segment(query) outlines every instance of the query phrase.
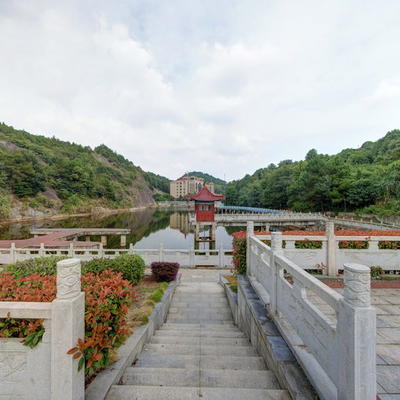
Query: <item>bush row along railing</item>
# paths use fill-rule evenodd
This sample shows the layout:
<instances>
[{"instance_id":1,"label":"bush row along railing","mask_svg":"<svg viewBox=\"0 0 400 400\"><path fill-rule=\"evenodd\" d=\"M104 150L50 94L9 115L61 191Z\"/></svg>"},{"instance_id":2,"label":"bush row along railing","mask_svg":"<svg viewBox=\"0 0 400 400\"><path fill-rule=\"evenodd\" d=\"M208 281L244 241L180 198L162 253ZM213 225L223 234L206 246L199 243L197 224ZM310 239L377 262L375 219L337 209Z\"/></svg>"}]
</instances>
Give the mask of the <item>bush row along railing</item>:
<instances>
[{"instance_id":1,"label":"bush row along railing","mask_svg":"<svg viewBox=\"0 0 400 400\"><path fill-rule=\"evenodd\" d=\"M370 272L368 267L355 264L344 265L344 279L345 287L343 296L328 287L284 256L282 248L282 233L273 233L271 247L260 241L249 225L247 243L247 274L255 290L268 305L269 311L321 398L329 400L354 400L359 399L372 400L376 397L375 311L370 304ZM321 299L336 312L336 323L332 323L330 319L310 301L309 295L311 293Z\"/></svg>"},{"instance_id":2,"label":"bush row along railing","mask_svg":"<svg viewBox=\"0 0 400 400\"><path fill-rule=\"evenodd\" d=\"M136 254L142 256L147 266L154 262L164 262L162 261L176 262L183 266L208 265L216 265L222 268L232 266L232 249L227 249L221 248L212 250L186 249L165 249L161 243L160 249L134 249L132 245L127 249L104 249L101 245L99 249L91 248L74 248L72 242L69 248L59 248L49 247L42 245L38 248L17 248L12 245L11 248L0 249L0 264L8 264L33 258L48 256L61 256L79 259L85 261L95 258L114 258L124 254Z\"/></svg>"}]
</instances>

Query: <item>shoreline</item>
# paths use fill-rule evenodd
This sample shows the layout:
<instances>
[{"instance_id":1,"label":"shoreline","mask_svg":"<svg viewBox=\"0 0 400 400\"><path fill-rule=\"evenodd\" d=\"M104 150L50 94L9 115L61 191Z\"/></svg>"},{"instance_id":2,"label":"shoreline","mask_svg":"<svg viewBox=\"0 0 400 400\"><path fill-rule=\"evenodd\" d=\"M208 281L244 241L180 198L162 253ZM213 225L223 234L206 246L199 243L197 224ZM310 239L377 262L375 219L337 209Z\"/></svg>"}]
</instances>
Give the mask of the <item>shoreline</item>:
<instances>
[{"instance_id":1,"label":"shoreline","mask_svg":"<svg viewBox=\"0 0 400 400\"><path fill-rule=\"evenodd\" d=\"M136 207L117 209L104 209L95 211L79 213L67 214L59 214L40 216L30 217L26 217L15 219L0 220L0 226L4 226L12 224L21 223L27 223L37 221L42 221L46 220L53 221L65 219L72 217L82 217L94 215L107 215L129 212L141 211L147 209L154 208L158 208L157 204L150 204L146 206Z\"/></svg>"}]
</instances>

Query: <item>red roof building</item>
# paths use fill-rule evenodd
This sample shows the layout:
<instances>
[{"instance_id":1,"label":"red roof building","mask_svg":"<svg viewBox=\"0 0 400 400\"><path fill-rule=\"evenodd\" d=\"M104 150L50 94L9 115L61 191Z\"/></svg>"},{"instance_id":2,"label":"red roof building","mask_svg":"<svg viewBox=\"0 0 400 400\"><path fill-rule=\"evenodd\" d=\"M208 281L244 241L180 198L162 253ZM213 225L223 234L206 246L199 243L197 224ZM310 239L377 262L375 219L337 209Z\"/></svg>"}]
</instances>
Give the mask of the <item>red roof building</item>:
<instances>
[{"instance_id":1,"label":"red roof building","mask_svg":"<svg viewBox=\"0 0 400 400\"><path fill-rule=\"evenodd\" d=\"M223 195L217 195L213 193L204 185L201 190L197 194L188 196L188 200L192 200L195 201L196 222L215 222L215 201L221 201L226 197Z\"/></svg>"}]
</instances>

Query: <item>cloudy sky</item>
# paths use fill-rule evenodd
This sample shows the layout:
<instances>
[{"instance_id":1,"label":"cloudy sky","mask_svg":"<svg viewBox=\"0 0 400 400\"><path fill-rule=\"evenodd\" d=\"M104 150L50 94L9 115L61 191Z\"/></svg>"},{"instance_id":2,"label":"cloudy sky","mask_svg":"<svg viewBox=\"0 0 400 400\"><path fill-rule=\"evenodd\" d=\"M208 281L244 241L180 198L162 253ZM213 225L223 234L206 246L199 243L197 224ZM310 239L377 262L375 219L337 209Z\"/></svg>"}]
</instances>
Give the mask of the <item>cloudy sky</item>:
<instances>
[{"instance_id":1,"label":"cloudy sky","mask_svg":"<svg viewBox=\"0 0 400 400\"><path fill-rule=\"evenodd\" d=\"M56 137L92 146L104 143L145 169L173 178L188 170L201 170L231 180L283 159L302 159L310 148L331 154L347 147L356 147L368 140L376 140L390 130L400 127L400 0L351 0L113 0L0 0L0 121L33 133Z\"/></svg>"}]
</instances>

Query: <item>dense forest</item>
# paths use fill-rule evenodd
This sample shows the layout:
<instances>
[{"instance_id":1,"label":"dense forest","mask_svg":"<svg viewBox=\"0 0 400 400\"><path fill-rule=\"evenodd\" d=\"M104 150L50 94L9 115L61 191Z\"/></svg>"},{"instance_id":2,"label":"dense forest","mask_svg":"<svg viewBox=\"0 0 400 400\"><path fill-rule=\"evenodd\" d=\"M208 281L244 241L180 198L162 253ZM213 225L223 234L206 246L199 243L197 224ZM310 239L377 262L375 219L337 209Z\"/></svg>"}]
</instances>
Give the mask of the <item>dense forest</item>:
<instances>
[{"instance_id":1,"label":"dense forest","mask_svg":"<svg viewBox=\"0 0 400 400\"><path fill-rule=\"evenodd\" d=\"M94 149L60 140L31 134L24 131L18 130L4 124L0 124L0 217L6 217L10 215L12 203L17 202L25 207L31 207L35 209L58 208L62 211L84 211L94 207L131 207L145 205L153 202L153 194L169 191L169 179L143 170L125 158L104 145L100 145Z\"/></svg>"},{"instance_id":2,"label":"dense forest","mask_svg":"<svg viewBox=\"0 0 400 400\"><path fill-rule=\"evenodd\" d=\"M357 211L384 215L395 214L400 215L400 130L393 130L376 142L367 141L359 149L346 149L335 155L318 154L315 149L310 150L303 161L284 160L277 165L271 164L266 168L259 169L252 175L247 175L242 179L230 182L226 189L226 204L263 207L301 211Z\"/></svg>"},{"instance_id":3,"label":"dense forest","mask_svg":"<svg viewBox=\"0 0 400 400\"><path fill-rule=\"evenodd\" d=\"M192 171L185 174L191 176L196 176L204 179L206 183L207 182L211 182L214 183L215 191L217 193L225 193L226 186L227 182L219 178L217 178L209 174L198 171Z\"/></svg>"}]
</instances>

